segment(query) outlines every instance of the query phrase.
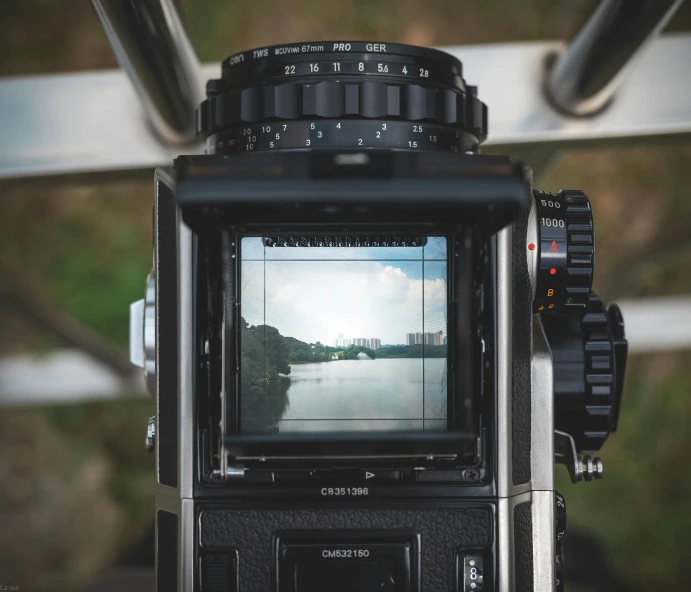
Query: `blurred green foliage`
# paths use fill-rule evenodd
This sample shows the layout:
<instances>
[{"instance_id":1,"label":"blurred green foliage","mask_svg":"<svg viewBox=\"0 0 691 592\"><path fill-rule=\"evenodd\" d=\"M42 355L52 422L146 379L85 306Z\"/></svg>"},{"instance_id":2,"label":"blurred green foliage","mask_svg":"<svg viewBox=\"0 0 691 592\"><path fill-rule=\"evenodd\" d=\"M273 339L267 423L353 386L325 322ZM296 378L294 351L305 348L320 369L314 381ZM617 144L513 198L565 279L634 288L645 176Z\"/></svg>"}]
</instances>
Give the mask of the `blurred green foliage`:
<instances>
[{"instance_id":1,"label":"blurred green foliage","mask_svg":"<svg viewBox=\"0 0 691 592\"><path fill-rule=\"evenodd\" d=\"M76 465L81 464L96 450L116 463L109 480L109 493L125 509L127 518L132 523L121 546L134 544L146 531L153 518L153 498L155 490L154 467L154 455L144 453L142 426L146 426L146 419L155 414L154 400L150 398L134 398L76 405L63 405L46 408L42 412L62 436Z\"/></svg>"},{"instance_id":2,"label":"blurred green foliage","mask_svg":"<svg viewBox=\"0 0 691 592\"><path fill-rule=\"evenodd\" d=\"M635 590L665 589L686 590L691 577L691 568L684 550L691 546L691 474L686 470L691 454L691 399L688 395L691 354L683 353L630 358L630 366L618 431L610 437L601 453L605 468L603 480L591 483L570 484L564 469L557 469L558 489L567 498L569 527L593 532L605 542L610 562Z\"/></svg>"},{"instance_id":3,"label":"blurred green foliage","mask_svg":"<svg viewBox=\"0 0 691 592\"><path fill-rule=\"evenodd\" d=\"M68 221L63 225L55 226L53 241L56 246L49 269L44 277L49 286L54 300L68 312L122 347L128 343L129 325L129 310L122 302L132 301L143 292L143 279L151 266L141 251L142 238L133 226L125 224L114 226L107 236L98 238L101 248L93 248L95 238L80 222Z\"/></svg>"},{"instance_id":4,"label":"blurred green foliage","mask_svg":"<svg viewBox=\"0 0 691 592\"><path fill-rule=\"evenodd\" d=\"M129 302L139 299L143 293L146 275L151 268L151 201L153 193L152 182L112 184L72 191L65 187L35 194L20 187L10 187L4 192L0 225L0 250L3 259L11 261L30 271L45 290L47 296L62 309L122 348L128 345L129 321Z\"/></svg>"},{"instance_id":5,"label":"blurred green foliage","mask_svg":"<svg viewBox=\"0 0 691 592\"><path fill-rule=\"evenodd\" d=\"M691 570L686 554L691 540L691 474L686 470L691 456L691 355L687 353L631 358L619 429L604 446L605 477L598 483L571 485L559 469L559 488L568 498L570 527L593 532L604 542L610 562L635 591L688 589ZM144 278L151 265L151 205L153 186L148 173L145 180L93 179L65 185L50 182L3 185L0 206L0 256L28 271L51 300L106 338L125 348L128 334L128 305L143 295ZM472 3L455 0L309 0L252 2L237 0L181 0L180 5L193 43L202 61L218 61L234 52L258 46L295 41L329 39L366 39L440 45L568 38L596 5L596 0L498 0ZM682 144L594 149L570 152L544 183L545 189L582 188L592 197L598 243L596 285L605 295L618 297L691 292L690 204L687 171L691 165L691 150ZM60 437L76 467L92 459L113 465L103 496L115 498L124 510L124 532L111 540L106 535L92 542L119 550L135 541L153 522L153 457L143 452L143 429L154 408L149 398L61 406L26 412L3 410L3 419L40 414ZM91 6L82 0L5 0L0 25L0 75L11 75L115 67L116 63ZM29 351L61 345L42 335L24 331L0 338L0 351ZM691 28L691 3L686 3L671 25L675 31ZM91 518L103 533L103 517L96 512ZM3 454L11 458L18 450L8 445Z\"/></svg>"}]
</instances>

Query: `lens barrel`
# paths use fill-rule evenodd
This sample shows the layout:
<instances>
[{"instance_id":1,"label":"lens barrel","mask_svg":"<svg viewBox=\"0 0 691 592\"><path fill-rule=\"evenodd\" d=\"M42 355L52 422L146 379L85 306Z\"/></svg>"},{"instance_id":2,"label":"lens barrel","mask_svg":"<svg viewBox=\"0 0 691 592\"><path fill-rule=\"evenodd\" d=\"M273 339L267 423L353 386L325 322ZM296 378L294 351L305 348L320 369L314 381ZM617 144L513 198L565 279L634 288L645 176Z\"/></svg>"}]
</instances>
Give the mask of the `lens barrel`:
<instances>
[{"instance_id":1,"label":"lens barrel","mask_svg":"<svg viewBox=\"0 0 691 592\"><path fill-rule=\"evenodd\" d=\"M206 153L225 155L289 149L343 148L369 149L376 148L457 152L475 151L487 134L487 107L476 97L476 88L465 84L460 61L448 54L437 50L396 43L352 42L315 42L266 47L235 54L222 63L222 78L207 82L207 98L197 110L197 134L206 141Z\"/></svg>"}]
</instances>

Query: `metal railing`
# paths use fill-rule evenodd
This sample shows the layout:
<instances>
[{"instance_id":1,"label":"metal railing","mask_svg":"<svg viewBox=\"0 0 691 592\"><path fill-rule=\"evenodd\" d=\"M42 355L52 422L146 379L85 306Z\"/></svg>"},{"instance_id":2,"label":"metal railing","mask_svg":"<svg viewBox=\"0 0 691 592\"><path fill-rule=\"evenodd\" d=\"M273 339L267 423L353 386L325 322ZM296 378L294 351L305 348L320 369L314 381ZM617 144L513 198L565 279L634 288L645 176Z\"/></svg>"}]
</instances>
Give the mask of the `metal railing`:
<instances>
[{"instance_id":1,"label":"metal railing","mask_svg":"<svg viewBox=\"0 0 691 592\"><path fill-rule=\"evenodd\" d=\"M684 0L603 0L585 25L565 50L558 55L552 67L548 68L546 90L554 105L569 114L582 116L592 115L605 108L627 76L643 48L659 34Z\"/></svg>"},{"instance_id":2,"label":"metal railing","mask_svg":"<svg viewBox=\"0 0 691 592\"><path fill-rule=\"evenodd\" d=\"M540 42L442 47L463 61L465 78L478 88L491 113L488 146L494 151L528 149L544 156L535 160L542 168L561 148L607 141L629 141L691 136L691 77L680 72L680 66L691 64L691 34L658 35L683 0L603 0L580 32L569 42ZM0 79L0 180L113 171L135 172L169 164L177 154L201 152L201 146L194 138L193 113L203 94L204 80L219 77L220 64L199 65L172 0L92 0L123 70ZM29 357L0 359L0 403L13 404L101 397L144 392L143 383L71 349L36 360ZM691 347L691 299L684 298L623 303L631 351L640 352Z\"/></svg>"},{"instance_id":3,"label":"metal railing","mask_svg":"<svg viewBox=\"0 0 691 592\"><path fill-rule=\"evenodd\" d=\"M120 0L92 0L93 4L120 65L130 78L155 132L164 143L185 145L195 142L194 111L204 98L204 84L196 55L188 39L172 0L142 0L134 2L124 2Z\"/></svg>"}]
</instances>

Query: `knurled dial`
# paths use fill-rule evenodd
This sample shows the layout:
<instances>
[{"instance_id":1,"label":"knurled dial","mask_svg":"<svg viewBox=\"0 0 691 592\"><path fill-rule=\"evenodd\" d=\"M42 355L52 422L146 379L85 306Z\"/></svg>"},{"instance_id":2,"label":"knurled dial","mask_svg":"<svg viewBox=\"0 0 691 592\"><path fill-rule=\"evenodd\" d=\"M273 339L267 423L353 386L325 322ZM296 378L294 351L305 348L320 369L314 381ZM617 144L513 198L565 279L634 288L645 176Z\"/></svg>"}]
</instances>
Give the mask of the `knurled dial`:
<instances>
[{"instance_id":1,"label":"knurled dial","mask_svg":"<svg viewBox=\"0 0 691 592\"><path fill-rule=\"evenodd\" d=\"M323 80L316 83L302 83L286 82L217 93L215 88L209 89L209 96L200 106L197 112L197 132L201 137L216 133L234 125L280 120L286 122L304 119L317 121L321 118L394 119L408 121L445 124L464 128L483 138L487 135L486 126L486 106L471 92L462 93L448 88L436 88L412 83L392 82Z\"/></svg>"},{"instance_id":2,"label":"knurled dial","mask_svg":"<svg viewBox=\"0 0 691 592\"><path fill-rule=\"evenodd\" d=\"M610 433L616 430L623 385L627 353L627 343L624 332L624 322L619 308L613 304L607 308L596 294L591 293L583 314L559 314L543 316L543 325L551 348L554 371L555 429L572 435L578 451L590 451L599 450Z\"/></svg>"},{"instance_id":3,"label":"knurled dial","mask_svg":"<svg viewBox=\"0 0 691 592\"><path fill-rule=\"evenodd\" d=\"M585 309L591 292L594 264L594 244L593 221L589 200L583 192L575 190L564 190L554 193L534 190L537 231L537 241L527 245L528 250L536 260L534 277L536 282L534 304L534 312L574 312Z\"/></svg>"}]
</instances>

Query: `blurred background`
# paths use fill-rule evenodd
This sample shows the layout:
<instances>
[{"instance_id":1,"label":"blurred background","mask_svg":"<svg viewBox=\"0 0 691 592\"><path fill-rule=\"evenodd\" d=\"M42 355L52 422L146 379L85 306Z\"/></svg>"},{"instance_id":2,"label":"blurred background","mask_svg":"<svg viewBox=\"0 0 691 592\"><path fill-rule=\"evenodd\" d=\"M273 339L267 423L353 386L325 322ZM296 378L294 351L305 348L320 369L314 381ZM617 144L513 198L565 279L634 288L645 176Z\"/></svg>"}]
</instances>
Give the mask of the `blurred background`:
<instances>
[{"instance_id":1,"label":"blurred background","mask_svg":"<svg viewBox=\"0 0 691 592\"><path fill-rule=\"evenodd\" d=\"M0 184L0 583L33 592L81 590L119 565L145 565L153 560L153 456L144 451L144 428L155 407L128 366L129 303L143 297L144 279L151 266L152 170L125 177L116 174L4 181ZM558 467L558 488L567 498L569 513L571 590L605 589L614 590L688 589L691 578L691 471L687 471L691 451L691 350L630 356L619 429L601 451L607 474L600 483L571 485L563 468ZM592 12L596 0L388 0L292 1L180 0L180 12L201 62L217 62L235 51L276 43L328 39L366 39L436 46L570 38ZM639 142L567 150L540 182L543 189L581 188L590 196L596 222L598 257L595 288L607 300L691 293L691 192L687 174L691 167L691 142ZM0 77L117 68L118 64L90 2L83 0L3 0L0 21ZM73 386L85 400L62 403L66 385L55 385L56 403L46 396L38 406L3 394L2 376L48 358L75 370ZM88 376L79 375L79 350L108 367L113 379L132 386L115 399L88 392ZM665 31L691 31L691 4L681 8ZM582 574L590 569L600 570L599 589ZM75 352L76 357L52 359L57 350ZM691 59L679 66L679 76L689 76Z\"/></svg>"}]
</instances>

